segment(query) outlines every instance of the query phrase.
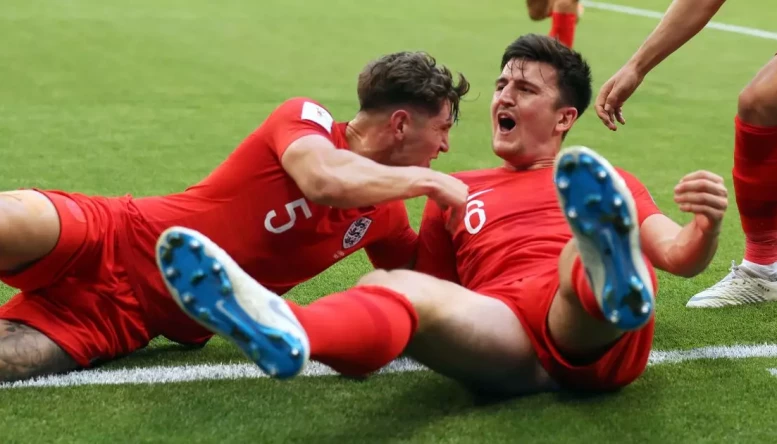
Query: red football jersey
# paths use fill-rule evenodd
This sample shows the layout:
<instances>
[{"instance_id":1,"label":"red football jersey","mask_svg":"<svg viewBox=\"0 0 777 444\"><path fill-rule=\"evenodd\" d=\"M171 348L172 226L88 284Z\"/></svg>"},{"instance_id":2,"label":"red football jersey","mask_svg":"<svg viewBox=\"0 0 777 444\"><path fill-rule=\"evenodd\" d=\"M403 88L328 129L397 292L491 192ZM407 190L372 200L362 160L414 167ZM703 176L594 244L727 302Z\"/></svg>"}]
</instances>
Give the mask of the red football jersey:
<instances>
[{"instance_id":1,"label":"red football jersey","mask_svg":"<svg viewBox=\"0 0 777 444\"><path fill-rule=\"evenodd\" d=\"M130 218L123 246L132 253L130 272L140 284L141 300L146 300L149 311L176 313L175 323L184 322L180 312L168 295L154 262L154 244L163 230L176 224L200 231L226 250L246 272L272 291L281 294L322 272L341 259L363 248L376 268L395 268L408 264L414 256L418 237L409 224L404 203L399 201L361 209L341 209L314 204L306 199L291 177L283 169L280 160L285 150L292 142L306 135L320 135L328 138L339 149L348 149L345 134L347 123L336 123L326 109L310 99L296 98L285 102L272 113L259 128L244 140L218 168L202 181L178 194L134 200L135 215Z\"/></svg>"},{"instance_id":2,"label":"red football jersey","mask_svg":"<svg viewBox=\"0 0 777 444\"><path fill-rule=\"evenodd\" d=\"M444 227L449 213L443 213L433 201L427 201L419 234L419 251L415 270L457 283L475 291L481 288L504 285L557 268L559 256L566 243L571 239L572 233L559 206L553 180L552 168L516 172L505 168L497 168L460 173L455 175L470 186L466 216L464 221L452 235ZM640 224L649 216L660 212L644 186L630 174L618 169L634 196Z\"/></svg>"}]
</instances>

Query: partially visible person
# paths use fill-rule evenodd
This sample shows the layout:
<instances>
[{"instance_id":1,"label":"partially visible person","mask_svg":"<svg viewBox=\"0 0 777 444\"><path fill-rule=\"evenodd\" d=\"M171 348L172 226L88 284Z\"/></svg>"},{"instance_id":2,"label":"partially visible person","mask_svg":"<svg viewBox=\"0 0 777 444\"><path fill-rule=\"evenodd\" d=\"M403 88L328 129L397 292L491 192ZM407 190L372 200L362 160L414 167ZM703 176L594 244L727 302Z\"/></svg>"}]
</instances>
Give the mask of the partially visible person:
<instances>
[{"instance_id":1,"label":"partially visible person","mask_svg":"<svg viewBox=\"0 0 777 444\"><path fill-rule=\"evenodd\" d=\"M573 47L577 25L584 12L584 8L583 3L578 0L527 0L527 7L530 18L535 21L541 21L551 17L551 28L548 35L552 38L556 39L569 48Z\"/></svg>"},{"instance_id":2,"label":"partially visible person","mask_svg":"<svg viewBox=\"0 0 777 444\"><path fill-rule=\"evenodd\" d=\"M691 297L686 306L696 308L717 308L736 305L777 301L777 194L773 191L777 186L777 58L772 57L739 94L737 112L733 123L735 135L733 178L735 196L745 237L744 257L741 263L732 262L730 273L713 286ZM617 128L616 123L626 124L622 107L651 70L705 27L726 0L674 0L659 24L629 61L603 85L596 102L597 114L604 124L614 132Z\"/></svg>"}]
</instances>

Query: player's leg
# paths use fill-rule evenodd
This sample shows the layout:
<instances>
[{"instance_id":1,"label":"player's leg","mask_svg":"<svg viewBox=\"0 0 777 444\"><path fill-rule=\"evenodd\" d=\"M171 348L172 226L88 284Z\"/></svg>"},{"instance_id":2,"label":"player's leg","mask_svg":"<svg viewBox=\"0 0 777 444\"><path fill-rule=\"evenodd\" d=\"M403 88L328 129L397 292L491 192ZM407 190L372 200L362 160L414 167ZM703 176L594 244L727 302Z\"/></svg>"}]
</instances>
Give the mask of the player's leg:
<instances>
[{"instance_id":1,"label":"player's leg","mask_svg":"<svg viewBox=\"0 0 777 444\"><path fill-rule=\"evenodd\" d=\"M560 203L574 235L563 251L559 261L559 287L548 314L547 323L550 338L560 361L572 372L575 365L582 366L598 364L629 331L639 331L651 322L654 309L654 293L657 283L651 265L642 254L639 239L638 219L633 199L625 183L607 161L592 151L580 146L563 151L556 162L555 177ZM622 362L622 366L630 366L628 378L636 377L644 369L650 345L648 341L644 350L626 350L639 358L630 362ZM590 382L592 386L617 386L618 384L604 378Z\"/></svg>"},{"instance_id":2,"label":"player's leg","mask_svg":"<svg viewBox=\"0 0 777 444\"><path fill-rule=\"evenodd\" d=\"M575 32L581 10L580 8L581 4L576 0L555 0L552 2L551 19L551 28L549 36L558 40L566 46L571 48L574 43Z\"/></svg>"},{"instance_id":3,"label":"player's leg","mask_svg":"<svg viewBox=\"0 0 777 444\"><path fill-rule=\"evenodd\" d=\"M19 293L0 307L0 381L23 379L27 377L61 372L78 368L88 368L99 362L104 362L130 353L146 346L153 336L146 323L145 310L135 296L132 285L123 277L127 274L120 264L116 264L109 254L100 254L93 251L91 260L99 267L107 265L109 272L91 269L86 261L79 262L78 267L91 277L81 278L77 274L38 291ZM113 245L107 245L104 250L113 251Z\"/></svg>"},{"instance_id":4,"label":"player's leg","mask_svg":"<svg viewBox=\"0 0 777 444\"><path fill-rule=\"evenodd\" d=\"M40 207L35 211L33 205L27 205L28 214L17 215L14 223L22 224L25 216L30 224L46 225L35 217L45 220L53 215L58 233L54 244L40 250L43 255L31 261L22 261L21 268L0 273L0 278L5 284L23 290L0 307L0 319L4 324L14 326L0 342L6 344L4 365L8 368L19 370L17 376L44 374L80 367L88 367L97 362L124 355L146 345L150 339L142 307L136 298L116 246L116 233L123 229L114 212L115 201L72 194L47 191L39 197L25 192L20 201L26 204L36 199ZM40 198L50 202L52 207L43 204ZM61 359L63 353L70 358ZM23 213L18 207L16 213Z\"/></svg>"},{"instance_id":5,"label":"player's leg","mask_svg":"<svg viewBox=\"0 0 777 444\"><path fill-rule=\"evenodd\" d=\"M0 320L0 382L10 382L46 374L59 373L75 369L79 366L67 353L49 338L35 329L23 324L4 320Z\"/></svg>"},{"instance_id":6,"label":"player's leg","mask_svg":"<svg viewBox=\"0 0 777 444\"><path fill-rule=\"evenodd\" d=\"M265 289L242 271L230 257L205 236L184 228L174 228L163 233L158 244L157 258L167 286L182 309L205 327L232 340L268 374L281 378L292 377L300 371L309 357L348 375L365 375L377 370L407 350L410 355L433 369L478 388L509 393L526 393L555 387L533 353L531 343L513 311L499 300L476 294L457 285L411 271L375 271L362 278L357 286L344 292L324 297L305 307L289 303Z\"/></svg>"},{"instance_id":7,"label":"player's leg","mask_svg":"<svg viewBox=\"0 0 777 444\"><path fill-rule=\"evenodd\" d=\"M375 271L363 277L358 284L388 288L407 298L412 304L418 318L417 327L404 353L436 372L455 379L476 390L507 395L525 394L556 389L557 385L542 366L534 351L532 342L514 311L502 300L482 295L455 284L415 272L403 270Z\"/></svg>"},{"instance_id":8,"label":"player's leg","mask_svg":"<svg viewBox=\"0 0 777 444\"><path fill-rule=\"evenodd\" d=\"M44 194L31 190L20 190L0 193L0 271L6 272L18 270L44 256L54 249L60 234L60 221L55 206Z\"/></svg>"},{"instance_id":9,"label":"player's leg","mask_svg":"<svg viewBox=\"0 0 777 444\"><path fill-rule=\"evenodd\" d=\"M527 7L529 16L532 20L536 21L540 21L545 19L549 17L551 13L551 9L553 4L553 0L527 0Z\"/></svg>"},{"instance_id":10,"label":"player's leg","mask_svg":"<svg viewBox=\"0 0 777 444\"><path fill-rule=\"evenodd\" d=\"M68 230L62 236L61 219L67 223L75 219L71 210L61 218L53 201L42 193L31 190L19 190L0 193L0 279L9 285L26 290L35 290L49 285L56 280L66 262L63 258L70 257L74 250L73 245L78 245L83 239L85 225ZM30 306L19 303L28 295L20 294L0 308L0 381L7 382L34 376L70 370L79 367L77 363L59 346L46 335L25 322L25 316L19 317L20 309L25 315L31 313ZM52 255L59 242L60 246L58 253L42 264L41 259Z\"/></svg>"},{"instance_id":11,"label":"player's leg","mask_svg":"<svg viewBox=\"0 0 777 444\"><path fill-rule=\"evenodd\" d=\"M687 307L720 307L777 300L777 199L773 190L777 187L777 56L761 69L755 77L742 91L739 96L737 117L735 121L735 141L733 178L736 200L746 241L744 260L740 265L732 265L732 271L718 283L691 298Z\"/></svg>"}]
</instances>

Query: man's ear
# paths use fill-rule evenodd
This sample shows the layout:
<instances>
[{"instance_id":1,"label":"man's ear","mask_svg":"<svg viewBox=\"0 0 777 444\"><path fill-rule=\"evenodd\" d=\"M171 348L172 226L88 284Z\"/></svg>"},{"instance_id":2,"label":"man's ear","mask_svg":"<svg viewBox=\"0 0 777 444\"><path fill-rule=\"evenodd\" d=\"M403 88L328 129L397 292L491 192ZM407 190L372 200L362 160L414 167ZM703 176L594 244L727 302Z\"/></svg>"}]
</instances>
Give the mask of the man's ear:
<instances>
[{"instance_id":1,"label":"man's ear","mask_svg":"<svg viewBox=\"0 0 777 444\"><path fill-rule=\"evenodd\" d=\"M390 119L390 127L393 135L399 140L403 140L405 136L411 123L411 117L410 113L406 110L402 109L398 109L391 114Z\"/></svg>"},{"instance_id":2,"label":"man's ear","mask_svg":"<svg viewBox=\"0 0 777 444\"><path fill-rule=\"evenodd\" d=\"M577 108L572 107L564 107L559 110L559 116L556 129L560 132L564 133L570 130L576 121L578 116Z\"/></svg>"}]
</instances>

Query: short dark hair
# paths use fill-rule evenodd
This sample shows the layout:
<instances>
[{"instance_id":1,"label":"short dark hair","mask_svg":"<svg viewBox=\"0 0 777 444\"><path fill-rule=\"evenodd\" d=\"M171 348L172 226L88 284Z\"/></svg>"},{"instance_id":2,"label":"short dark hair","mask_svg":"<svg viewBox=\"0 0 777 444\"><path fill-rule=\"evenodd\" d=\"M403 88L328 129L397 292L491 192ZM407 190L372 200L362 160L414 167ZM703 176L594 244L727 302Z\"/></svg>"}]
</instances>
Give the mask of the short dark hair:
<instances>
[{"instance_id":1,"label":"short dark hair","mask_svg":"<svg viewBox=\"0 0 777 444\"><path fill-rule=\"evenodd\" d=\"M406 105L419 109L431 116L439 114L445 102L449 101L451 108L451 116L454 122L459 120L460 100L469 91L470 85L464 75L459 74L458 83L454 83L453 75L447 67L437 64L435 58L424 52L411 52L405 51L387 55L371 62L363 69L358 78L357 92L361 111L378 111Z\"/></svg>"},{"instance_id":2,"label":"short dark hair","mask_svg":"<svg viewBox=\"0 0 777 444\"><path fill-rule=\"evenodd\" d=\"M589 107L592 95L592 77L590 67L579 53L565 46L556 40L547 36L532 34L528 34L520 37L506 48L502 57L501 70L513 59L546 63L554 67L557 74L557 84L560 94L560 101L562 106L573 106L577 111L579 117Z\"/></svg>"}]
</instances>

